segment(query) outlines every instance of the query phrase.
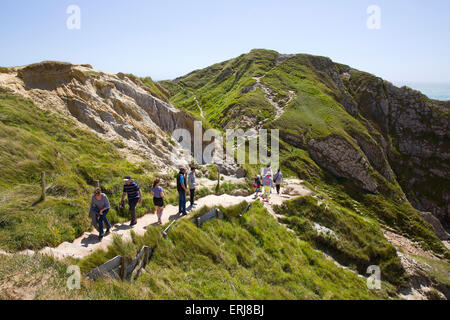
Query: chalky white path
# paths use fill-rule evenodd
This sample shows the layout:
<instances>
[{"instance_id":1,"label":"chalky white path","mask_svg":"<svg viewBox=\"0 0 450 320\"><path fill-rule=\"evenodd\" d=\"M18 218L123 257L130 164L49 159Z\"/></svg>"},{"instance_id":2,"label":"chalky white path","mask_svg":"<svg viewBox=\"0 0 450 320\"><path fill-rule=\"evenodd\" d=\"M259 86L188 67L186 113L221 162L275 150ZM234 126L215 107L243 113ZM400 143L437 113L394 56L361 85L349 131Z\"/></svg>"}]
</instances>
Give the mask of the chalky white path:
<instances>
[{"instance_id":1,"label":"chalky white path","mask_svg":"<svg viewBox=\"0 0 450 320\"><path fill-rule=\"evenodd\" d=\"M63 259L67 257L82 258L87 256L99 249L105 249L112 243L114 235L119 235L124 240L131 240L131 230L140 235L144 234L148 228L155 226L157 222L157 217L154 213L143 216L137 220L137 224L133 228L129 227L129 223L115 225L111 230L111 234L103 238L103 242L99 242L97 232L88 232L71 243L65 242L55 248L46 247L39 252L43 254L51 255L58 259ZM229 207L240 203L244 201L251 202L258 200L252 195L247 197L224 194L219 196L211 195L205 197L197 200L196 205L193 210L199 209L205 206L210 207L218 206ZM269 212L277 218L272 208L273 205L279 205L284 201L302 195L311 194L311 191L303 186L299 180L286 180L288 186L289 184L289 194L280 195L272 194L270 203L264 203ZM178 206L169 205L165 208L162 220L164 226L172 220L181 218L178 214Z\"/></svg>"}]
</instances>

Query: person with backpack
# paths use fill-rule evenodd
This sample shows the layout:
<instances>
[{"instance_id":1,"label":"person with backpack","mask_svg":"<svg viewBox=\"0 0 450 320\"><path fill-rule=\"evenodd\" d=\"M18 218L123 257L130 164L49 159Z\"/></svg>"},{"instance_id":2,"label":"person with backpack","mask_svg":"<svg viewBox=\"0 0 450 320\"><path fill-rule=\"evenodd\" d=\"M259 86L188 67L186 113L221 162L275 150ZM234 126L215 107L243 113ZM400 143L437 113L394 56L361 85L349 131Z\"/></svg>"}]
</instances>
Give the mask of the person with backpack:
<instances>
[{"instance_id":1,"label":"person with backpack","mask_svg":"<svg viewBox=\"0 0 450 320\"><path fill-rule=\"evenodd\" d=\"M278 170L274 177L274 181L278 195L280 195L281 185L283 182L283 174L281 173L281 169L278 169Z\"/></svg>"},{"instance_id":2,"label":"person with backpack","mask_svg":"<svg viewBox=\"0 0 450 320\"><path fill-rule=\"evenodd\" d=\"M258 198L258 195L261 191L261 178L259 174L255 179L253 185L253 186L255 189L256 194L255 195L255 199Z\"/></svg>"},{"instance_id":3,"label":"person with backpack","mask_svg":"<svg viewBox=\"0 0 450 320\"><path fill-rule=\"evenodd\" d=\"M160 184L160 179L156 179L153 184L153 186L151 190L151 192L154 198L153 199L154 204L156 208L158 220L158 224L162 226L162 220L161 220L164 208L164 203L163 196L164 198L163 189L159 184Z\"/></svg>"},{"instance_id":4,"label":"person with backpack","mask_svg":"<svg viewBox=\"0 0 450 320\"><path fill-rule=\"evenodd\" d=\"M107 218L107 215L110 209L110 203L108 197L104 194L100 188L96 188L92 197L91 204L90 208L91 216L94 216L98 225L97 229L99 232L99 239L101 242L105 234L103 229L104 223L106 227L106 235L110 234L111 225Z\"/></svg>"},{"instance_id":5,"label":"person with backpack","mask_svg":"<svg viewBox=\"0 0 450 320\"><path fill-rule=\"evenodd\" d=\"M178 214L185 216L187 215L186 208L186 196L187 192L185 174L186 171L185 168L181 168L177 176L177 188L179 195L179 210Z\"/></svg>"},{"instance_id":6,"label":"person with backpack","mask_svg":"<svg viewBox=\"0 0 450 320\"><path fill-rule=\"evenodd\" d=\"M191 171L188 176L188 184L190 195L190 205L192 208L195 204L195 199L196 183L196 179L195 172L196 170L194 166L193 168L192 166Z\"/></svg>"},{"instance_id":7,"label":"person with backpack","mask_svg":"<svg viewBox=\"0 0 450 320\"><path fill-rule=\"evenodd\" d=\"M123 187L123 191L121 203L120 203L123 208L124 204L124 200L126 196L128 197L129 211L131 216L131 220L130 227L131 227L137 224L136 213L135 211L137 204L142 204L142 194L140 189L138 185L129 175L124 178L125 183Z\"/></svg>"}]
</instances>

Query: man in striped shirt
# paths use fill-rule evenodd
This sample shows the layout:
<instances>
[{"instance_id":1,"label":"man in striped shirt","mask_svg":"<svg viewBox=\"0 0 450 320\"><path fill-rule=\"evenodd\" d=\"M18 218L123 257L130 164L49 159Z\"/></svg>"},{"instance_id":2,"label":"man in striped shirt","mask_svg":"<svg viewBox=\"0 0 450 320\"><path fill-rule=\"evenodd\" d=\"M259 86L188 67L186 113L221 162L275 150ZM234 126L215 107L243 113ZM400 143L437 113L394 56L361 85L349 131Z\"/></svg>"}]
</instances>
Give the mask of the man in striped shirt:
<instances>
[{"instance_id":1,"label":"man in striped shirt","mask_svg":"<svg viewBox=\"0 0 450 320\"><path fill-rule=\"evenodd\" d=\"M140 189L138 185L134 180L133 182L130 176L126 176L124 180L125 182L123 189L123 192L121 204L123 207L125 197L128 196L129 210L131 217L131 221L130 226L133 226L137 224L136 215L135 209L138 203L142 205L142 194Z\"/></svg>"}]
</instances>

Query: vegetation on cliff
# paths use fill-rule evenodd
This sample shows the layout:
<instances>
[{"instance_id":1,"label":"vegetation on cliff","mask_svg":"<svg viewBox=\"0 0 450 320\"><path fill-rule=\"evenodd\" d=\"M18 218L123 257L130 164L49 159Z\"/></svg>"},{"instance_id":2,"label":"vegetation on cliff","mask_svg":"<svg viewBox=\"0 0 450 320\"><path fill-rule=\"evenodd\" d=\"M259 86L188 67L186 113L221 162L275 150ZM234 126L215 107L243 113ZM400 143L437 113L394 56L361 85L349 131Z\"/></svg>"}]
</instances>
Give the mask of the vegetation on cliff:
<instances>
[{"instance_id":1,"label":"vegetation on cliff","mask_svg":"<svg viewBox=\"0 0 450 320\"><path fill-rule=\"evenodd\" d=\"M394 293L393 286L383 282L381 291L367 289L366 279L358 277L355 273L342 269L315 250L306 242L298 240L295 235L282 226L263 208L262 204L255 202L249 211L242 218L238 217L247 204L222 209L226 220L214 220L205 224L200 229L188 220L180 220L169 233L167 240L160 237L160 230L151 227L144 237L133 236L133 243L125 244L118 240L108 252L100 252L84 261L73 261L69 263L80 263L84 273L93 265L117 253L124 254L135 252L144 244L157 246L151 261L147 266L145 273L132 283L113 280L102 280L95 283L88 280L83 280L81 290L68 291L65 287L65 264L38 256L34 257L16 256L7 258L7 263L0 263L0 282L11 273L12 265L21 265L33 275L35 279L42 278L42 270L44 265L51 278L41 282L36 298L101 299L309 299L385 299ZM23 280L20 285L26 287L28 275L24 272L17 276Z\"/></svg>"},{"instance_id":2,"label":"vegetation on cliff","mask_svg":"<svg viewBox=\"0 0 450 320\"><path fill-rule=\"evenodd\" d=\"M117 146L100 138L96 134L78 127L72 120L52 112L39 109L30 100L24 99L2 90L0 95L0 169L2 176L0 183L0 248L7 250L39 249L46 246L56 246L65 241L71 241L89 229L89 202L97 179L110 199L112 207L109 217L112 222L128 221L128 216L125 211L119 210L118 205L122 191L123 177L128 174L133 176L143 188L148 189L151 183L153 169L146 163L139 165L133 164L126 160ZM154 208L149 193L144 193L143 207L138 207L137 214L141 216ZM41 171L47 172L47 198L45 202L39 202L41 195Z\"/></svg>"}]
</instances>

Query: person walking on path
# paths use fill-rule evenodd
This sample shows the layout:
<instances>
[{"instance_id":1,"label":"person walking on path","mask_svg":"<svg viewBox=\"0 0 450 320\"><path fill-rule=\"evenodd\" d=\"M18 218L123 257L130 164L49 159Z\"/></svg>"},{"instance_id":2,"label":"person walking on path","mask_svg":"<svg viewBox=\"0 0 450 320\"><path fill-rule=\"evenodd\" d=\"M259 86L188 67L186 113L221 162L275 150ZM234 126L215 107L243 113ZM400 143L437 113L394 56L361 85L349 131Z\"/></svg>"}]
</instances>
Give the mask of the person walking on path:
<instances>
[{"instance_id":1,"label":"person walking on path","mask_svg":"<svg viewBox=\"0 0 450 320\"><path fill-rule=\"evenodd\" d=\"M258 196L261 191L261 185L262 185L261 181L261 177L258 175L255 179L253 185L253 186L255 189L256 194L255 195L255 199L259 197Z\"/></svg>"},{"instance_id":2,"label":"person walking on path","mask_svg":"<svg viewBox=\"0 0 450 320\"><path fill-rule=\"evenodd\" d=\"M136 208L137 204L142 204L142 194L140 189L138 185L129 175L124 178L125 183L123 187L123 192L122 196L121 205L123 207L126 195L128 198L129 210L131 217L131 221L130 225L131 227L137 224L136 213Z\"/></svg>"},{"instance_id":3,"label":"person walking on path","mask_svg":"<svg viewBox=\"0 0 450 320\"><path fill-rule=\"evenodd\" d=\"M105 235L103 229L104 223L106 227L106 235L110 234L111 225L107 218L107 215L110 209L110 203L108 197L104 194L100 188L96 188L92 197L90 209L91 215L95 216L96 221L98 222L99 240L101 241Z\"/></svg>"},{"instance_id":4,"label":"person walking on path","mask_svg":"<svg viewBox=\"0 0 450 320\"><path fill-rule=\"evenodd\" d=\"M281 169L278 169L278 170L274 177L274 181L278 195L280 195L281 185L283 182L283 174L281 173Z\"/></svg>"},{"instance_id":5,"label":"person walking on path","mask_svg":"<svg viewBox=\"0 0 450 320\"><path fill-rule=\"evenodd\" d=\"M195 171L196 171L195 167L191 167L191 171L188 176L188 184L190 195L190 205L192 208L195 204L195 198L196 184L196 180Z\"/></svg>"},{"instance_id":6,"label":"person walking on path","mask_svg":"<svg viewBox=\"0 0 450 320\"><path fill-rule=\"evenodd\" d=\"M179 210L178 214L180 214L184 216L187 215L186 208L186 196L187 192L185 174L186 170L183 168L181 168L177 176L177 188L179 195Z\"/></svg>"},{"instance_id":7,"label":"person walking on path","mask_svg":"<svg viewBox=\"0 0 450 320\"><path fill-rule=\"evenodd\" d=\"M152 194L154 198L153 199L155 207L156 207L158 220L158 224L162 225L162 220L161 220L164 208L164 203L163 196L164 198L163 189L159 184L160 184L160 179L156 179L151 190Z\"/></svg>"},{"instance_id":8,"label":"person walking on path","mask_svg":"<svg viewBox=\"0 0 450 320\"><path fill-rule=\"evenodd\" d=\"M270 164L269 164L264 168L262 169L261 176L263 178L268 175L273 176L273 174L272 169Z\"/></svg>"},{"instance_id":9,"label":"person walking on path","mask_svg":"<svg viewBox=\"0 0 450 320\"><path fill-rule=\"evenodd\" d=\"M263 198L266 202L269 202L270 198L271 191L273 186L273 179L272 170L270 164L268 164L267 167L262 170L262 177L263 175L262 182L264 191Z\"/></svg>"}]
</instances>

